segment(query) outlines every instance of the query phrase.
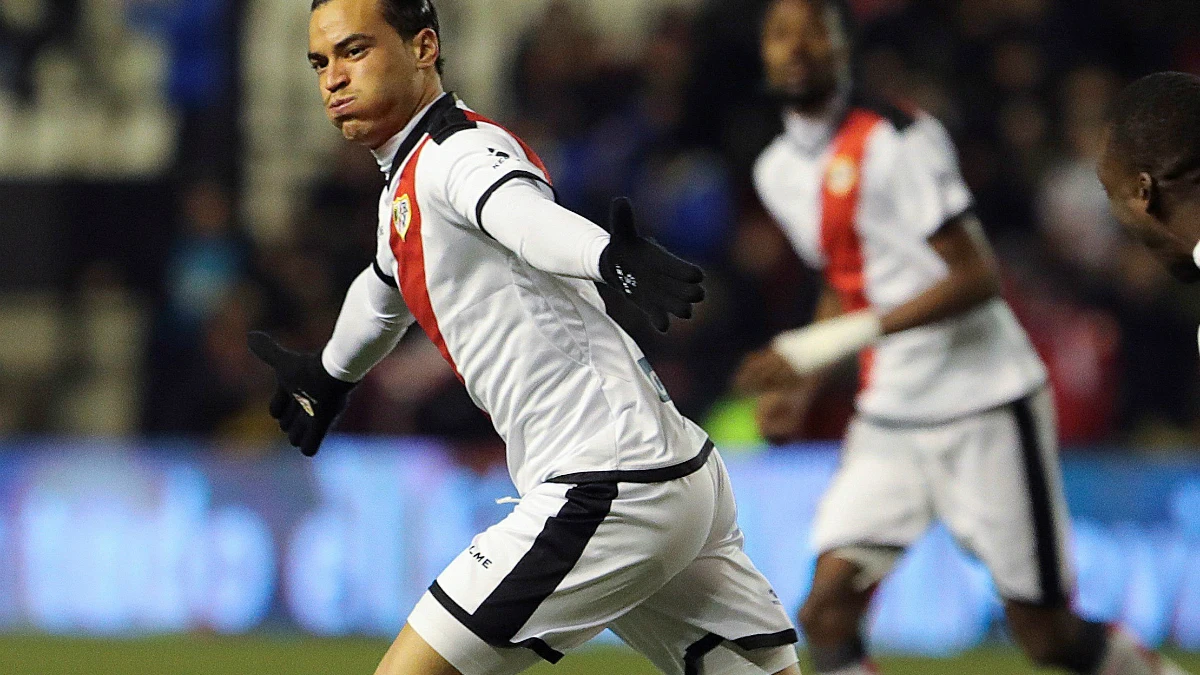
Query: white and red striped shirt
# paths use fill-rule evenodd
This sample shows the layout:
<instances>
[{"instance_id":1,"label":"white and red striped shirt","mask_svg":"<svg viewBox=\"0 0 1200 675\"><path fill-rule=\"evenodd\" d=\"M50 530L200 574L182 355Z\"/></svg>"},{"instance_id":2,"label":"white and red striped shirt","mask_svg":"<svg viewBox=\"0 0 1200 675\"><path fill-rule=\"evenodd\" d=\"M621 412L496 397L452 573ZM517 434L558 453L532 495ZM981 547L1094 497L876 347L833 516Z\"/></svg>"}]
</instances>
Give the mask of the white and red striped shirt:
<instances>
[{"instance_id":1,"label":"white and red striped shirt","mask_svg":"<svg viewBox=\"0 0 1200 675\"><path fill-rule=\"evenodd\" d=\"M806 263L823 271L826 282L837 294L845 311L873 308L880 315L902 305L946 277L946 264L927 241L942 225L970 210L973 200L959 172L955 149L942 125L927 114L910 115L889 106L853 103L833 106L829 113L816 118L787 113L784 133L765 150L756 164L754 176L759 196ZM869 417L903 423L932 423L979 412L1020 398L1045 384L1047 372L1005 301L996 298L960 316L888 336L860 356L862 385L857 402L858 412Z\"/></svg>"},{"instance_id":2,"label":"white and red striped shirt","mask_svg":"<svg viewBox=\"0 0 1200 675\"><path fill-rule=\"evenodd\" d=\"M381 200L377 274L396 283L408 309L462 381L476 404L487 413L506 444L510 474L521 495L540 482L570 474L659 470L693 460L707 444L705 432L677 411L637 345L608 315L592 280L556 275L535 267L488 233L484 207L500 188L521 182L539 186L551 197L550 179L538 156L518 138L445 94L376 154L382 165L392 169ZM600 247L595 249L588 277L597 278ZM580 251L598 242L584 237Z\"/></svg>"}]
</instances>

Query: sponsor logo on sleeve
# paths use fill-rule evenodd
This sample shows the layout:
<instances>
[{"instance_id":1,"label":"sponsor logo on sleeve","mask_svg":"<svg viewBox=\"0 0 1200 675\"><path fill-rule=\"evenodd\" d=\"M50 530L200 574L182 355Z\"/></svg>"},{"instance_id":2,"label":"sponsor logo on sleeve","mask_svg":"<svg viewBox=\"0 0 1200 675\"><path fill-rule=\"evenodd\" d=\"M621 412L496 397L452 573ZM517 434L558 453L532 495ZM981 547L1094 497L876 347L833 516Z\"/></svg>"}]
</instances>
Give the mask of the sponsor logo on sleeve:
<instances>
[{"instance_id":1,"label":"sponsor logo on sleeve","mask_svg":"<svg viewBox=\"0 0 1200 675\"><path fill-rule=\"evenodd\" d=\"M655 389L661 402L667 403L671 401L671 398L663 383L652 367L647 359L643 357L639 359L638 364L651 382Z\"/></svg>"},{"instance_id":2,"label":"sponsor logo on sleeve","mask_svg":"<svg viewBox=\"0 0 1200 675\"><path fill-rule=\"evenodd\" d=\"M489 147L488 150L489 154L498 159L492 166L493 170L498 168L511 158L511 155L502 151Z\"/></svg>"}]
</instances>

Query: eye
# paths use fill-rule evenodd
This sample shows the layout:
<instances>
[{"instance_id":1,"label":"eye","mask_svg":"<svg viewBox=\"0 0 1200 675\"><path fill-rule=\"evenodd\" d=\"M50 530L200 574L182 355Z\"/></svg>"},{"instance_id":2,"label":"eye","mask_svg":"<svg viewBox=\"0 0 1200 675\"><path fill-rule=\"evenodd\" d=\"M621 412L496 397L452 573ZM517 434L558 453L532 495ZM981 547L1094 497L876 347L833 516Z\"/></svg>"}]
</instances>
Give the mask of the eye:
<instances>
[{"instance_id":1,"label":"eye","mask_svg":"<svg viewBox=\"0 0 1200 675\"><path fill-rule=\"evenodd\" d=\"M363 47L350 47L346 53L348 57L355 58L365 53L366 49Z\"/></svg>"}]
</instances>

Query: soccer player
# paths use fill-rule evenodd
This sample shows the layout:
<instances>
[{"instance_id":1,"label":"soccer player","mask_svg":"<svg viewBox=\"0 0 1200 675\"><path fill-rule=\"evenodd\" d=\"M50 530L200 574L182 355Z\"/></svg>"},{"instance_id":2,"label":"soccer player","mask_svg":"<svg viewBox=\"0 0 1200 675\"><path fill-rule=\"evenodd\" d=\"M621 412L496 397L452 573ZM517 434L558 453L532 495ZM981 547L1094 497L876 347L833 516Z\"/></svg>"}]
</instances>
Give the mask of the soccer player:
<instances>
[{"instance_id":1,"label":"soccer player","mask_svg":"<svg viewBox=\"0 0 1200 675\"><path fill-rule=\"evenodd\" d=\"M849 13L835 0L775 0L769 5L762 32L762 51L769 88L784 104L785 132L764 151L754 170L759 195L805 261L822 270L826 286L814 324L776 337L767 349L748 357L737 377L740 386L752 392L807 386L828 366L859 353L861 386L840 467L820 507L812 535L819 555L810 594L799 616L817 672L856 675L874 672L860 632L872 592L900 555L938 519L990 570L1016 641L1035 663L1083 674L1123 675L1182 672L1140 648L1126 633L1080 618L1071 611L1072 573L1067 550L1068 518L1057 455L1055 422L1045 369L1000 293L998 270L957 167L956 153L944 128L929 115L871 101L853 89Z\"/></svg>"},{"instance_id":2,"label":"soccer player","mask_svg":"<svg viewBox=\"0 0 1200 675\"><path fill-rule=\"evenodd\" d=\"M1107 193L1114 215L1130 235L1145 245L1177 279L1191 283L1200 281L1200 114L1200 76L1178 72L1164 72L1146 76L1127 87L1114 101L1104 143L1104 151L1098 166L1098 175Z\"/></svg>"},{"instance_id":3,"label":"soccer player","mask_svg":"<svg viewBox=\"0 0 1200 675\"><path fill-rule=\"evenodd\" d=\"M523 142L442 91L438 17L429 0L313 0L308 49L329 118L347 139L371 148L388 180L379 205L379 245L375 261L352 283L330 340L319 354L287 352L262 332L251 335L251 348L276 371L279 387L270 409L293 444L312 456L358 380L390 351L412 323L420 324L506 442L509 471L521 497L512 514L476 537L422 596L378 668L378 675L508 674L522 671L542 658L552 663L608 626L667 673L798 673L794 629L770 586L744 554L730 485L721 459L701 429L680 415L637 345L607 315L594 283L608 283L645 311L654 327L666 331L670 315L686 318L702 296L701 271L638 235L628 201L614 202L608 231L556 205L546 168Z\"/></svg>"}]
</instances>

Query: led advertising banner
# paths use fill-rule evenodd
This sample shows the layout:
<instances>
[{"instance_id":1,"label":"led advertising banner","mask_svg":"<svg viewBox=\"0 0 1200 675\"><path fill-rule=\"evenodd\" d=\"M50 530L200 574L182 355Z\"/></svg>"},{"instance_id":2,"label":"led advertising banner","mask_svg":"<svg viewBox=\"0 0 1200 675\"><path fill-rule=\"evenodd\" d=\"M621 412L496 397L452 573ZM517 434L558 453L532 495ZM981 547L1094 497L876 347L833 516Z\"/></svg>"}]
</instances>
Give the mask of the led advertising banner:
<instances>
[{"instance_id":1,"label":"led advertising banner","mask_svg":"<svg viewBox=\"0 0 1200 675\"><path fill-rule=\"evenodd\" d=\"M363 634L392 637L430 581L478 532L508 514L515 493L502 466L482 475L454 463L452 454L433 441L341 438L331 440L314 461L289 452L258 459L234 458L193 446L38 443L0 447L0 630L102 635L122 635L200 630L237 633L261 629L296 629L319 635ZM1200 650L1200 461L1134 459L1078 452L1065 459L1068 500L1076 519L1074 556L1079 574L1077 605L1091 618L1123 621L1151 644L1172 640L1183 648ZM876 597L871 636L880 648L935 654L964 649L986 639L1000 618L1000 606L985 570L961 552L944 529L936 528L909 553ZM807 540L815 507L838 462L835 448L804 446L751 455L726 453L749 553L789 607L797 609L806 593L814 559Z\"/></svg>"}]
</instances>

